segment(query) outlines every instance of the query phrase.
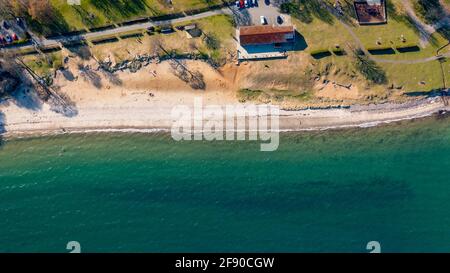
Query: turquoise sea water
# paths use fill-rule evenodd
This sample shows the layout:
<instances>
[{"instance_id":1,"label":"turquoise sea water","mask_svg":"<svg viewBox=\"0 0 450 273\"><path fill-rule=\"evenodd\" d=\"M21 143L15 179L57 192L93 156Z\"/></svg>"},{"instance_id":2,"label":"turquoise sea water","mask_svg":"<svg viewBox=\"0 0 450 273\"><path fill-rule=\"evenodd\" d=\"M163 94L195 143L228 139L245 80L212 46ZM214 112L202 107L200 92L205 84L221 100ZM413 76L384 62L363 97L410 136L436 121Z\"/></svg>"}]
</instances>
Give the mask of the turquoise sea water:
<instances>
[{"instance_id":1,"label":"turquoise sea water","mask_svg":"<svg viewBox=\"0 0 450 273\"><path fill-rule=\"evenodd\" d=\"M0 149L0 252L66 252L67 241L79 241L83 252L336 252L366 252L366 243L373 240L379 241L383 252L450 252L450 119L430 119L374 128L319 132L283 133L277 152L260 152L258 142L174 142L168 134L114 133L74 134L5 141Z\"/></svg>"}]
</instances>

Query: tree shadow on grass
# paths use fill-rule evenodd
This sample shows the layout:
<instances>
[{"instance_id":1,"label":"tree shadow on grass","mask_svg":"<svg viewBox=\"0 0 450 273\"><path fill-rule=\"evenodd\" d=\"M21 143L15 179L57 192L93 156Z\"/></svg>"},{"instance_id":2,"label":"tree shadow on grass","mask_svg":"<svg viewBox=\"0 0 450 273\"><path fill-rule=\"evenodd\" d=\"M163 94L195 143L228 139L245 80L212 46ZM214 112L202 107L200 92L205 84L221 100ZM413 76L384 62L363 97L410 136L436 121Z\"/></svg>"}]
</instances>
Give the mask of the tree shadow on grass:
<instances>
[{"instance_id":1,"label":"tree shadow on grass","mask_svg":"<svg viewBox=\"0 0 450 273\"><path fill-rule=\"evenodd\" d=\"M315 0L297 0L293 2L288 2L281 4L280 9L283 13L287 13L296 18L302 22L308 24L313 22L314 18L316 18L330 25L334 24L334 16L329 10L333 8L328 3Z\"/></svg>"},{"instance_id":2,"label":"tree shadow on grass","mask_svg":"<svg viewBox=\"0 0 450 273\"><path fill-rule=\"evenodd\" d=\"M150 8L144 0L129 0L125 1L117 0L95 0L90 3L96 8L101 11L110 18L114 20L126 18L127 17L140 15L145 14L145 11Z\"/></svg>"},{"instance_id":3,"label":"tree shadow on grass","mask_svg":"<svg viewBox=\"0 0 450 273\"><path fill-rule=\"evenodd\" d=\"M418 35L421 37L425 37L432 45L436 46L440 45L438 41L435 37L424 30L419 28L411 17L405 13L401 12L399 12L395 5L394 5L392 0L386 0L386 3L387 11L389 19L402 23L412 30ZM450 39L450 35L446 35L445 31L438 31L442 36L449 40Z\"/></svg>"},{"instance_id":4,"label":"tree shadow on grass","mask_svg":"<svg viewBox=\"0 0 450 273\"><path fill-rule=\"evenodd\" d=\"M74 5L72 6L81 19L84 25L88 27L88 28L95 27L99 26L100 24L98 17L95 16L85 10L82 6Z\"/></svg>"},{"instance_id":5,"label":"tree shadow on grass","mask_svg":"<svg viewBox=\"0 0 450 273\"><path fill-rule=\"evenodd\" d=\"M423 39L426 38L432 45L437 46L439 45L439 41L437 40L435 36L431 35L425 30L418 27L414 21L411 17L405 15L401 22L404 22L405 26L406 25L412 30L419 36Z\"/></svg>"},{"instance_id":6,"label":"tree shadow on grass","mask_svg":"<svg viewBox=\"0 0 450 273\"><path fill-rule=\"evenodd\" d=\"M69 32L71 29L67 22L65 20L62 14L56 9L49 4L50 10L46 11L49 13L43 18L38 20L31 17L29 13L24 14L25 20L27 21L27 25L35 32L44 36L50 36L62 34Z\"/></svg>"},{"instance_id":7,"label":"tree shadow on grass","mask_svg":"<svg viewBox=\"0 0 450 273\"><path fill-rule=\"evenodd\" d=\"M439 28L437 31L440 35L450 42L450 26L446 26Z\"/></svg>"},{"instance_id":8,"label":"tree shadow on grass","mask_svg":"<svg viewBox=\"0 0 450 273\"><path fill-rule=\"evenodd\" d=\"M79 36L72 41L67 41L63 42L64 47L74 55L79 57L83 60L90 60L92 57L92 53L87 41L84 37L80 36Z\"/></svg>"}]
</instances>

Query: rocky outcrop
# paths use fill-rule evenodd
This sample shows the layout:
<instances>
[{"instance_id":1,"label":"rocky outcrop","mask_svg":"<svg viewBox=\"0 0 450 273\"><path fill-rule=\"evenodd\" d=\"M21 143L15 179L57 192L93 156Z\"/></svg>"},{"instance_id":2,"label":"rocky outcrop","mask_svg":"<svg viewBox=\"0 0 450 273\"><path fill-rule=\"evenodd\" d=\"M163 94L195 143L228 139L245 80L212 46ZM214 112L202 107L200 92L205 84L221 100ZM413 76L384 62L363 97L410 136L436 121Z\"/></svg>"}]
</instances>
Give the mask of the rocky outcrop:
<instances>
[{"instance_id":1,"label":"rocky outcrop","mask_svg":"<svg viewBox=\"0 0 450 273\"><path fill-rule=\"evenodd\" d=\"M212 62L207 58L203 55L197 54L188 54L176 55L176 54L160 56L147 54L142 55L137 55L134 59L130 60L126 60L118 63L113 63L109 58L103 61L99 61L99 69L102 69L108 72L113 73L120 71L128 71L132 73L136 73L138 71L142 68L147 66L152 63L158 63L162 61L173 59L182 60L202 60L207 62L212 66L217 68L217 64Z\"/></svg>"},{"instance_id":2,"label":"rocky outcrop","mask_svg":"<svg viewBox=\"0 0 450 273\"><path fill-rule=\"evenodd\" d=\"M141 69L143 67L147 66L152 63L154 62L158 62L158 58L154 56L148 55L138 55L132 60L126 60L119 63L114 64L111 60L108 59L104 61L99 61L99 68L111 73L114 73L120 71L124 71L128 70L132 73L134 73Z\"/></svg>"}]
</instances>

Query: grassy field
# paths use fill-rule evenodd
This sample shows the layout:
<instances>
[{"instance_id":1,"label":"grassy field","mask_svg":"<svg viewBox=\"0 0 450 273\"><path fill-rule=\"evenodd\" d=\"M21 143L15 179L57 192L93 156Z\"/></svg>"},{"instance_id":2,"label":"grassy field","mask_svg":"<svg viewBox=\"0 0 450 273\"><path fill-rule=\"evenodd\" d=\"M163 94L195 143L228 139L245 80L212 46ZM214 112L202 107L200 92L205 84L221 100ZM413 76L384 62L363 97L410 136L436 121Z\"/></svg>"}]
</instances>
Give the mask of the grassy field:
<instances>
[{"instance_id":1,"label":"grassy field","mask_svg":"<svg viewBox=\"0 0 450 273\"><path fill-rule=\"evenodd\" d=\"M336 45L345 46L348 41L352 41L351 35L348 32L344 27L336 22L332 24L329 24L320 20L315 17L311 23L304 23L292 17L292 21L295 25L298 32L305 39L306 45L306 52L310 52L324 50L332 48L336 46Z\"/></svg>"},{"instance_id":2,"label":"grassy field","mask_svg":"<svg viewBox=\"0 0 450 273\"><path fill-rule=\"evenodd\" d=\"M203 32L207 35L214 36L214 38L218 40L221 48L216 49L212 49L207 46L203 40L199 47L199 51L208 55L218 63L223 63L228 54L234 53L235 49L235 45L233 40L233 36L235 36L235 29L233 25L234 23L230 16L222 15L217 15L219 16L210 17L199 20L195 22Z\"/></svg>"},{"instance_id":3,"label":"grassy field","mask_svg":"<svg viewBox=\"0 0 450 273\"><path fill-rule=\"evenodd\" d=\"M173 0L173 6L167 5L164 0L81 0L81 6L72 6L67 4L67 0L50 0L55 10L54 12L66 21L67 25L70 30L78 30L104 26L106 25L118 23L136 18L144 17L157 16L189 10L203 8L221 3L221 0Z\"/></svg>"},{"instance_id":4,"label":"grassy field","mask_svg":"<svg viewBox=\"0 0 450 273\"><path fill-rule=\"evenodd\" d=\"M346 85L352 83L362 94L361 98L368 97L374 103L385 99L393 92L400 96L403 92L411 95L432 91L443 87L443 75L439 61L416 64L393 64L379 63L378 65L387 76L387 84L378 85L368 82L357 69L353 55L348 49L357 47L354 39L348 30L335 18L323 14L311 12L307 20L292 18L305 49L290 53L289 60L260 62L252 67L254 72L249 77L248 83L237 93L240 100L277 101L313 102L316 98L314 86L324 79ZM226 58L236 51L233 39L235 32L234 23L231 17L224 15L219 15L182 24L196 23L204 34L200 37L188 39L186 32L180 31L165 35L159 34L149 35L145 33L139 37L126 37L125 33L115 38L117 42L92 45L86 49L100 61L111 55L116 62L131 59L135 56L154 52L156 44L160 43L166 50L176 54L196 54L207 57L214 62L223 64ZM405 17L396 0L390 8L391 12L388 23L384 25L360 26L350 20L351 27L366 48L393 48L409 45L420 45L418 31ZM130 1L136 4L145 2L145 8L132 14L134 16L153 15L206 6L206 0L190 1L185 0L175 1L173 10L157 1L143 1ZM382 54L379 58L394 60L414 60L435 56L437 48L449 42L436 32L428 44L417 51L404 53L394 50L394 54ZM84 1L82 8L93 14L97 21L94 25L107 24L131 17L127 14L112 8L106 13L98 10L98 3L94 5L89 1ZM82 28L88 26L74 12L73 8L62 5L62 1L52 0L63 15L72 13L73 17L64 16L78 28ZM336 49L337 45L349 53L342 56L336 54L320 59L313 59L310 54L316 51ZM41 73L52 71L58 63L58 57L54 56L56 65L43 63L40 57L29 62L35 62L32 66ZM447 84L450 84L450 61L443 63ZM212 48L206 41L206 36L212 36L217 40L218 48Z\"/></svg>"},{"instance_id":5,"label":"grassy field","mask_svg":"<svg viewBox=\"0 0 450 273\"><path fill-rule=\"evenodd\" d=\"M120 61L133 58L136 55L148 54L155 51L155 45L160 42L167 51L177 54L187 54L192 53L206 55L217 62L224 62L227 55L234 50L234 45L232 41L232 36L234 35L234 31L232 19L226 15L218 15L181 24L184 25L196 23L201 30L208 35L213 35L219 40L220 49L212 49L207 46L205 42L205 35L195 38L189 39L186 32L182 31L176 31L171 34L158 34L150 35L146 34L140 38L130 38L123 41L121 38L119 42L93 46L91 49L94 55L101 60L111 54L115 56L116 61Z\"/></svg>"},{"instance_id":6,"label":"grassy field","mask_svg":"<svg viewBox=\"0 0 450 273\"><path fill-rule=\"evenodd\" d=\"M438 48L449 42L438 33L433 34L432 38L426 46L420 47L420 37L418 31L402 10L401 0L388 1L388 23L383 25L360 26L350 19L349 23L353 30L364 46L368 49L393 48L390 55L385 52L377 57L392 60L415 60L435 56ZM293 21L298 31L303 37L307 43L306 53L313 53L333 49L337 44L342 48L357 48L356 43L347 29L342 26L336 19L330 20L322 14L311 12L311 17L307 22L294 18ZM402 87L404 91L429 91L443 87L443 81L439 61L434 61L415 65L399 64L378 64L386 73L388 80L388 86ZM355 76L355 68L352 53L345 56L331 56L316 60L312 60L312 64L316 63L315 68L316 72L320 74L328 67L333 66L335 71L333 77L343 81L347 80L363 86L367 84L359 75ZM417 44L419 51L401 53L394 48L401 47L411 46ZM386 89L386 87L372 85L371 89ZM353 14L349 11L350 18ZM444 66L449 66L447 61Z\"/></svg>"},{"instance_id":7,"label":"grassy field","mask_svg":"<svg viewBox=\"0 0 450 273\"><path fill-rule=\"evenodd\" d=\"M196 38L188 39L186 32L182 31L176 31L171 34L156 34L150 35L142 31L138 31L127 33L122 33L117 36L105 36L100 39L114 39L115 42L110 42L94 44L90 41L88 46L80 46L69 49L72 54L80 56L84 59L88 59L92 55L98 60L104 60L109 56L114 58L116 62L133 59L136 55L151 54L157 51L156 45L160 43L166 50L175 54L203 54L217 62L223 62L229 53L234 50L233 36L235 32L232 20L228 15L218 15L214 16L190 22L183 23L183 25L194 23L205 33L213 33L219 39L220 48L216 50L211 49L206 46L204 36ZM41 76L47 74L52 73L55 69L59 68L62 61L63 51L46 54L54 62L48 63L43 56L37 55L28 55L24 57L26 63Z\"/></svg>"},{"instance_id":8,"label":"grassy field","mask_svg":"<svg viewBox=\"0 0 450 273\"><path fill-rule=\"evenodd\" d=\"M35 73L42 77L48 75L54 71L62 66L62 52L54 52L52 53L48 53L45 57L40 55L29 55L24 57L23 60Z\"/></svg>"},{"instance_id":9,"label":"grassy field","mask_svg":"<svg viewBox=\"0 0 450 273\"><path fill-rule=\"evenodd\" d=\"M413 92L430 91L441 88L443 87L443 83L441 70L440 65L438 61L431 62L419 64L382 64L380 65L386 73L391 83L397 86L402 86L406 92Z\"/></svg>"}]
</instances>

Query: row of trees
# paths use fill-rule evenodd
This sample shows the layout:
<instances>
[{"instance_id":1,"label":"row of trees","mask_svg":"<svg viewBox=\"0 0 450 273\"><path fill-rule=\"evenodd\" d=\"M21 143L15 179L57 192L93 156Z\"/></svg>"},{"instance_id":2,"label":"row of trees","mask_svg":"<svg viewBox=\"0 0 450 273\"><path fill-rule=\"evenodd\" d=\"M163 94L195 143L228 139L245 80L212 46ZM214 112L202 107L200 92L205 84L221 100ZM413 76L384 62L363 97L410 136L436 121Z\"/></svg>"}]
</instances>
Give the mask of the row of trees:
<instances>
[{"instance_id":1,"label":"row of trees","mask_svg":"<svg viewBox=\"0 0 450 273\"><path fill-rule=\"evenodd\" d=\"M58 11L54 9L49 0L0 0L0 19L13 19L17 17L25 19L29 28L36 33L42 35L47 35L57 33L61 33L69 31L69 27L64 19Z\"/></svg>"},{"instance_id":2,"label":"row of trees","mask_svg":"<svg viewBox=\"0 0 450 273\"><path fill-rule=\"evenodd\" d=\"M30 16L30 18L34 20L43 21L47 20L47 17L51 16L53 9L49 1L50 0L0 0L0 17L7 19L11 19L15 17L25 17Z\"/></svg>"},{"instance_id":3,"label":"row of trees","mask_svg":"<svg viewBox=\"0 0 450 273\"><path fill-rule=\"evenodd\" d=\"M419 0L415 3L415 7L418 12L424 17L427 22L427 23L432 24L443 18L445 14L444 7L441 5L440 0Z\"/></svg>"},{"instance_id":4,"label":"row of trees","mask_svg":"<svg viewBox=\"0 0 450 273\"><path fill-rule=\"evenodd\" d=\"M283 2L280 7L280 10L284 13L290 14L294 17L305 23L311 23L315 17L329 24L333 24L333 18L331 14L324 5L327 3L321 1L315 0L294 0L287 2Z\"/></svg>"}]
</instances>

